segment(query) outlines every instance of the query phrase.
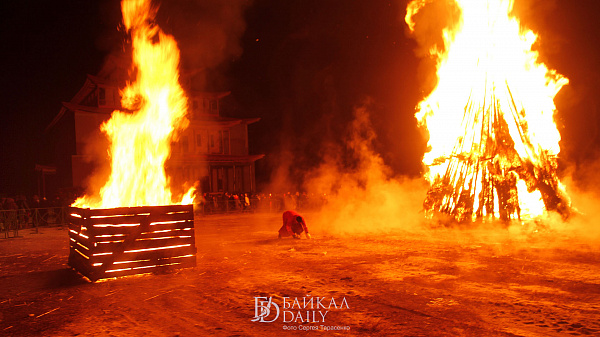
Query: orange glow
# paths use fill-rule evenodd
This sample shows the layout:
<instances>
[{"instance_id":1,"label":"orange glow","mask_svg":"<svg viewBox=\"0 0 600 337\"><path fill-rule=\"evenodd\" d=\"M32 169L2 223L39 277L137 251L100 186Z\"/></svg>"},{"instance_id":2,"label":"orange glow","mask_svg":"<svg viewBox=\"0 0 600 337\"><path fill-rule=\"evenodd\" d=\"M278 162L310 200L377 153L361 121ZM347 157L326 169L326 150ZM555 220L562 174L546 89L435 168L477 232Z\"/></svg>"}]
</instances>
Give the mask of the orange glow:
<instances>
[{"instance_id":1,"label":"orange glow","mask_svg":"<svg viewBox=\"0 0 600 337\"><path fill-rule=\"evenodd\" d=\"M138 215L149 215L149 213L146 213L142 214L126 214L108 215L96 215L89 217L93 219L100 218L106 218L125 217L132 217Z\"/></svg>"},{"instance_id":2,"label":"orange glow","mask_svg":"<svg viewBox=\"0 0 600 337\"><path fill-rule=\"evenodd\" d=\"M173 221L169 221L157 222L153 222L149 225L155 225L168 224L172 224L186 222L189 220L175 220Z\"/></svg>"},{"instance_id":3,"label":"orange glow","mask_svg":"<svg viewBox=\"0 0 600 337\"><path fill-rule=\"evenodd\" d=\"M98 238L102 238L119 237L123 237L126 235L124 234L114 234L112 235L97 235L94 237Z\"/></svg>"},{"instance_id":4,"label":"orange glow","mask_svg":"<svg viewBox=\"0 0 600 337\"><path fill-rule=\"evenodd\" d=\"M153 21L156 13L149 0L123 0L121 4L124 25L131 37L135 78L122 90L122 105L125 111L114 111L111 118L101 126L101 130L106 134L110 141L111 174L107 182L99 191L99 199L89 196L77 199L73 206L87 208L105 208L166 205L183 203L191 203L190 198L193 192L189 191L184 200L173 200L163 165L170 154L170 144L189 123L186 117L187 99L183 90L179 83L179 50L173 37L164 33Z\"/></svg>"},{"instance_id":5,"label":"orange glow","mask_svg":"<svg viewBox=\"0 0 600 337\"><path fill-rule=\"evenodd\" d=\"M191 238L191 236L168 236L170 237L165 237L147 238L142 238L138 239L138 241L142 241L157 240L161 240L177 238Z\"/></svg>"},{"instance_id":6,"label":"orange glow","mask_svg":"<svg viewBox=\"0 0 600 337\"><path fill-rule=\"evenodd\" d=\"M444 46L431 49L430 53L437 61L437 86L416 108L416 118L429 132L428 151L422 161L429 169L425 176L437 193L445 189L453 191L445 194L438 211L456 212L464 195L470 196L472 205L469 211L473 220L477 217L501 218L499 212L508 208L499 204L499 189L490 192L500 184L509 184L519 194L505 198L515 205L513 212L523 219L539 216L551 205L561 203L548 201L551 197L542 195L539 185L531 182L541 180L555 190L561 201L569 202L563 187L555 175L560 136L553 118L555 110L554 97L562 87L568 83L568 79L537 61L538 53L531 48L537 37L535 33L523 27L512 14L513 0L455 0L461 14L461 20L453 27L446 27L443 32ZM433 0L414 0L408 6L405 20L411 30L419 29L419 22L415 15ZM456 179L457 174L467 179ZM497 129L487 129L491 124ZM486 183L491 187L485 192Z\"/></svg>"},{"instance_id":7,"label":"orange glow","mask_svg":"<svg viewBox=\"0 0 600 337\"><path fill-rule=\"evenodd\" d=\"M78 253L83 257L88 260L90 259L89 257L81 252L77 249L74 249L74 251ZM94 255L96 255L95 253Z\"/></svg>"},{"instance_id":8,"label":"orange glow","mask_svg":"<svg viewBox=\"0 0 600 337\"><path fill-rule=\"evenodd\" d=\"M158 231L146 232L142 234L152 233L150 234L157 233L161 233L170 232L173 230L160 230Z\"/></svg>"},{"instance_id":9,"label":"orange glow","mask_svg":"<svg viewBox=\"0 0 600 337\"><path fill-rule=\"evenodd\" d=\"M124 252L127 253L143 252L148 251L162 250L178 248L183 247L188 247L192 245L190 244L183 244L181 245L177 245L160 247L143 249L132 250L128 250Z\"/></svg>"},{"instance_id":10,"label":"orange glow","mask_svg":"<svg viewBox=\"0 0 600 337\"><path fill-rule=\"evenodd\" d=\"M140 262L147 262L151 260L145 259L141 259L143 260L127 261L117 261L113 262L114 265L121 264L131 263ZM103 265L103 263L93 263L92 266L99 266Z\"/></svg>"},{"instance_id":11,"label":"orange glow","mask_svg":"<svg viewBox=\"0 0 600 337\"><path fill-rule=\"evenodd\" d=\"M145 269L157 267L170 266L179 265L182 263L168 263L170 264L158 265L144 266L128 268L119 269L107 270L106 273L116 272L132 270Z\"/></svg>"},{"instance_id":12,"label":"orange glow","mask_svg":"<svg viewBox=\"0 0 600 337\"><path fill-rule=\"evenodd\" d=\"M113 265L124 264L140 262L148 262L151 260L147 259L141 259L139 260L118 261L113 262ZM171 257L170 260L185 258L194 256L193 254L189 254L187 255L186 255ZM103 263L99 262L91 264L95 267L103 265ZM158 265L154 265L152 266L145 266L144 268L156 267ZM173 265L171 264L163 264L165 265L160 265L162 266ZM130 268L126 268L128 269L121 269L124 270L130 270ZM114 272L119 270L112 270ZM176 264L181 264L179 263L173 263Z\"/></svg>"},{"instance_id":13,"label":"orange glow","mask_svg":"<svg viewBox=\"0 0 600 337\"><path fill-rule=\"evenodd\" d=\"M90 237L82 233L80 233L74 230L70 229L69 231L74 234L78 235L86 239L90 239L88 238Z\"/></svg>"},{"instance_id":14,"label":"orange glow","mask_svg":"<svg viewBox=\"0 0 600 337\"><path fill-rule=\"evenodd\" d=\"M130 224L94 224L93 227L103 228L112 227L118 228L121 227L136 227L140 225L140 223L134 223Z\"/></svg>"}]
</instances>

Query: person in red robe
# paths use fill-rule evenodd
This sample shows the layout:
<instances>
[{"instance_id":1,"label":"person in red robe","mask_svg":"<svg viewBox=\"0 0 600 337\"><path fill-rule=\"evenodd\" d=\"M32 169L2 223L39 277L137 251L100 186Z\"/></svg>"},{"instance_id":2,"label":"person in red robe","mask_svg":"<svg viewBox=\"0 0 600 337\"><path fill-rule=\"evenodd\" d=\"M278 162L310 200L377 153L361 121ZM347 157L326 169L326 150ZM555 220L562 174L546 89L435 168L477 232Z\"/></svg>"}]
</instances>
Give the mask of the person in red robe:
<instances>
[{"instance_id":1,"label":"person in red robe","mask_svg":"<svg viewBox=\"0 0 600 337\"><path fill-rule=\"evenodd\" d=\"M308 232L308 229L305 221L303 217L298 213L294 211L288 210L283 213L283 224L279 231L279 238L291 236L296 239L300 239L300 235L303 231L308 239L312 238Z\"/></svg>"}]
</instances>

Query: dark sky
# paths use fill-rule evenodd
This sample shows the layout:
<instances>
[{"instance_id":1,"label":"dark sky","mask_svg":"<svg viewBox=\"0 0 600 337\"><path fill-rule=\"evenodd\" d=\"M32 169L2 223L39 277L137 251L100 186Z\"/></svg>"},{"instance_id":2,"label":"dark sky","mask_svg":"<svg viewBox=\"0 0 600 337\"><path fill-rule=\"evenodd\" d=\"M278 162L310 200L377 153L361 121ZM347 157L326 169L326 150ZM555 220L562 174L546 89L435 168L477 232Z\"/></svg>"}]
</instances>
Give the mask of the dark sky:
<instances>
[{"instance_id":1,"label":"dark sky","mask_svg":"<svg viewBox=\"0 0 600 337\"><path fill-rule=\"evenodd\" d=\"M207 89L229 89L233 93L224 103L228 113L240 117L262 117L260 122L250 126L251 152L268 154L258 165L259 182L265 183L275 166L285 159L292 168L293 178L301 178L301 173L317 163L323 152L323 145L339 147L354 108L370 99L369 107L377 136L377 149L397 174L415 175L419 173L424 144L413 117L414 107L422 97L424 80L433 69L415 56L416 42L408 37L403 19L407 0L278 0L230 1L243 9L243 22L237 22L235 13L222 10L228 1L182 0L163 4L159 17L181 43L182 54L191 59L207 50L206 46L214 43L215 29L227 38L226 52L200 58L207 67ZM122 35L117 31L120 15L118 1L52 1L22 0L0 3L2 44L2 112L0 182L0 194L33 193L36 183L33 167L40 157L39 151L42 131L60 109L60 102L69 100L83 84L86 74L97 73L107 55L122 45ZM600 6L597 0L560 1L516 0L522 23L540 34L539 48L542 60L572 81L556 98L560 128L563 137L561 158L567 163L581 164L595 157L599 148L600 62L600 34L597 22ZM210 21L215 10L226 19L207 25L192 20ZM186 32L186 23L196 32ZM205 15L193 11L208 11Z\"/></svg>"}]
</instances>

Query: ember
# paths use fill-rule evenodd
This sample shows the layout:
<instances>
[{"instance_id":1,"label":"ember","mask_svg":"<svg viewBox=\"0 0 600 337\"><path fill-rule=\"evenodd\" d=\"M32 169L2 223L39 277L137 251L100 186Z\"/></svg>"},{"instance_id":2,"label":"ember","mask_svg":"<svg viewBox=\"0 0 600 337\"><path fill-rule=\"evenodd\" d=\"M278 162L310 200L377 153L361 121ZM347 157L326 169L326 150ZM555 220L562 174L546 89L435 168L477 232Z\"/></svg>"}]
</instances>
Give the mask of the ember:
<instances>
[{"instance_id":1,"label":"ember","mask_svg":"<svg viewBox=\"0 0 600 337\"><path fill-rule=\"evenodd\" d=\"M570 213L570 201L556 174L560 135L553 121L554 105L553 98L568 80L537 61L538 54L530 49L537 38L533 32L522 28L516 18L510 16L513 2L506 0L457 0L456 4L462 16L456 27L444 29L444 48L429 51L437 60L438 83L433 92L418 105L416 117L429 132L429 151L422 162L430 169L426 176L430 183L430 188L423 205L429 218L440 213L449 215L459 222L490 219L521 220L536 217L547 211L556 211L566 218ZM429 2L415 0L408 5L406 21L412 31L419 25L412 18Z\"/></svg>"}]
</instances>

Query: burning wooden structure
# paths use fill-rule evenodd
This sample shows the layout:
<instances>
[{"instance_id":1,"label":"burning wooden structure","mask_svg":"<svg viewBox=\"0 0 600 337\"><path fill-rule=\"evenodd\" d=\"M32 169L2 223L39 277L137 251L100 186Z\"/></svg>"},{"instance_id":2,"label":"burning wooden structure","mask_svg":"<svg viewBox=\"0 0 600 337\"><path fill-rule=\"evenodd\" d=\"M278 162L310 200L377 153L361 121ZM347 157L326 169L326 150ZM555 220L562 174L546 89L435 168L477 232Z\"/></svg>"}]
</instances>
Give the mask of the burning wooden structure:
<instances>
[{"instance_id":1,"label":"burning wooden structure","mask_svg":"<svg viewBox=\"0 0 600 337\"><path fill-rule=\"evenodd\" d=\"M149 206L106 209L96 209L70 208L69 223L70 252L68 262L70 266L92 281L105 278L153 272L175 268L196 267L196 249L195 242L193 205L171 205L169 206Z\"/></svg>"},{"instance_id":2,"label":"burning wooden structure","mask_svg":"<svg viewBox=\"0 0 600 337\"><path fill-rule=\"evenodd\" d=\"M536 153L536 148L527 135L525 113L518 111L507 83L505 89L511 98L511 103L506 105L508 111L502 111L495 94L488 106L476 107L471 100L466 105L461 123L463 136L457 139L451 153L447 156L437 158L435 164L446 162L447 166L443 176L437 176L430 187L424 202L424 210L431 215L439 212L451 215L460 222L483 218L489 215L498 215L501 220L521 219L521 210L517 182L523 180L527 191L539 190L545 209L559 212L564 217L568 217L570 212L569 200L560 187L560 183L556 174L557 158L543 150L535 162L529 157L521 157L515 148L515 141L511 138L509 123L518 130L519 140L526 148L528 153Z\"/></svg>"},{"instance_id":3,"label":"burning wooden structure","mask_svg":"<svg viewBox=\"0 0 600 337\"><path fill-rule=\"evenodd\" d=\"M190 267L196 265L196 252L194 230L193 195L195 188L191 187L181 198L173 196L164 165L171 152L171 144L189 124L187 117L188 101L179 81L179 50L173 36L164 33L154 21L158 8L149 0L121 1L124 25L129 33L132 45L132 68L130 74L132 78L121 92L121 109L113 111L111 117L100 126L109 143L108 150L112 169L107 180L101 188L81 197L74 202L70 211L69 235L70 239L69 265L93 281L103 278L151 272L176 267Z\"/></svg>"},{"instance_id":4,"label":"burning wooden structure","mask_svg":"<svg viewBox=\"0 0 600 337\"><path fill-rule=\"evenodd\" d=\"M566 218L570 213L570 201L557 176L560 135L554 121L555 106L553 99L563 86L568 83L568 79L538 61L538 53L532 47L537 37L533 32L521 26L515 15L512 0L456 0L448 2L413 0L407 7L406 22L412 31L420 29L418 20L441 20L437 15L418 17L418 13L430 4L436 2L456 15L442 31L442 44L427 46L431 57L437 61L437 83L435 89L416 107L416 117L429 134L428 150L422 162L429 169L424 175L431 184L424 203L425 212L430 218L438 214L446 214L458 221L529 219L542 215L547 211L556 211Z\"/></svg>"}]
</instances>

